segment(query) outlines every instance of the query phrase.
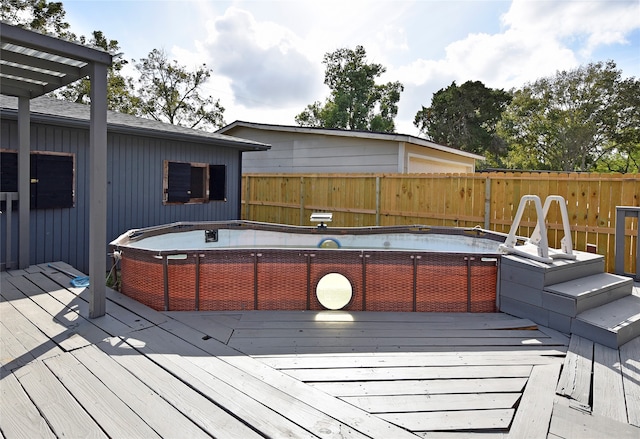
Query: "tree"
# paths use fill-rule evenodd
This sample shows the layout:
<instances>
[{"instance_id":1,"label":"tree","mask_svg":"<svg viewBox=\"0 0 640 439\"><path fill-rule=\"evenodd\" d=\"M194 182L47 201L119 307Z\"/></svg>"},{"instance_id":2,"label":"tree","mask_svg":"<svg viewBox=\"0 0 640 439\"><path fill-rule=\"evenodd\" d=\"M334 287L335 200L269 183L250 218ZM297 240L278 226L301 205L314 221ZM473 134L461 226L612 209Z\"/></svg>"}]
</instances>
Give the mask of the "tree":
<instances>
[{"instance_id":1,"label":"tree","mask_svg":"<svg viewBox=\"0 0 640 439\"><path fill-rule=\"evenodd\" d=\"M1 12L3 20L33 30L44 33L52 33L61 38L78 41L82 44L87 44L87 38L83 36L78 37L70 31L70 25L64 19L66 14L62 2L48 2L44 0L2 0ZM131 114L137 114L137 100L134 95L133 79L122 75L121 70L128 62L120 57L116 57L108 72L107 95L107 105L110 110ZM54 97L72 102L88 104L91 84L88 79L83 78L50 94ZM114 54L120 50L117 40L108 40L102 31L94 31L88 44L97 47Z\"/></svg>"},{"instance_id":2,"label":"tree","mask_svg":"<svg viewBox=\"0 0 640 439\"><path fill-rule=\"evenodd\" d=\"M139 111L139 99L135 94L135 90L132 78L123 76L121 72L123 68L128 62L119 55L115 55L112 64L108 70L107 83L107 106L109 110L117 111L117 112L136 115ZM89 79L83 78L55 92L54 95L59 98L72 102L88 104L90 101L90 96L91 84ZM94 31L89 44L95 47L99 47L112 54L118 53L120 48L117 40L108 40L101 31ZM80 40L80 44L86 44L86 38L81 35Z\"/></svg>"},{"instance_id":3,"label":"tree","mask_svg":"<svg viewBox=\"0 0 640 439\"><path fill-rule=\"evenodd\" d=\"M462 150L486 156L489 163L494 166L501 166L501 156L506 154L506 147L496 133L496 126L504 110L511 100L511 94L502 90L487 88L481 81L468 81L458 87L454 81L451 85L434 93L430 107L424 107L415 115L414 125L429 138L435 142L456 147Z\"/></svg>"},{"instance_id":4,"label":"tree","mask_svg":"<svg viewBox=\"0 0 640 439\"><path fill-rule=\"evenodd\" d=\"M399 82L391 82L380 85L375 84L375 79L383 74L387 70L381 64L367 63L365 49L361 46L357 46L355 50L344 48L325 54L322 62L326 65L324 82L330 89L330 95L324 104L316 101L295 117L296 122L302 126L333 128L386 132L391 132L395 130L394 120L398 110L397 104L404 86Z\"/></svg>"},{"instance_id":5,"label":"tree","mask_svg":"<svg viewBox=\"0 0 640 439\"><path fill-rule=\"evenodd\" d=\"M64 20L66 13L64 10L62 2L48 2L45 0L2 0L0 8L0 19L9 23L20 26L43 33L51 33L62 38L75 38L75 35L68 31L70 25Z\"/></svg>"},{"instance_id":6,"label":"tree","mask_svg":"<svg viewBox=\"0 0 640 439\"><path fill-rule=\"evenodd\" d=\"M595 170L601 172L614 172L627 173L640 172L640 80L633 78L628 78L620 83L619 93L620 99L617 112L618 122L609 147L596 163Z\"/></svg>"},{"instance_id":7,"label":"tree","mask_svg":"<svg viewBox=\"0 0 640 439\"><path fill-rule=\"evenodd\" d=\"M569 171L586 171L594 168L598 161L622 151L632 152L638 148L638 125L629 124L629 119L638 121L638 107L627 94L637 88L637 80L626 83L620 80L621 74L613 61L593 63L568 71L557 72L555 76L538 80L515 92L513 100L504 112L499 127L500 134L507 141L509 148L508 166L516 168L545 169Z\"/></svg>"},{"instance_id":8,"label":"tree","mask_svg":"<svg viewBox=\"0 0 640 439\"><path fill-rule=\"evenodd\" d=\"M157 120L193 128L210 129L224 126L223 114L224 109L219 102L211 97L202 97L201 89L211 75L211 71L204 64L192 72L181 66L175 60L169 61L166 53L162 50L155 49L143 60L135 66L140 73L138 94L141 114Z\"/></svg>"}]
</instances>

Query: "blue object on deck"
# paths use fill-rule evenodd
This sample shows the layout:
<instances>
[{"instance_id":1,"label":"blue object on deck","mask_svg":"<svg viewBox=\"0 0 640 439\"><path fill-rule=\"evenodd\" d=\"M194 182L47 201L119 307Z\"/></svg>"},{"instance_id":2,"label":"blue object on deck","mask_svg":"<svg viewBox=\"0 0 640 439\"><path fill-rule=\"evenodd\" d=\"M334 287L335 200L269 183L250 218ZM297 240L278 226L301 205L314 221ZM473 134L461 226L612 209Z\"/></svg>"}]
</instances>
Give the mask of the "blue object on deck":
<instances>
[{"instance_id":1,"label":"blue object on deck","mask_svg":"<svg viewBox=\"0 0 640 439\"><path fill-rule=\"evenodd\" d=\"M88 287L90 284L89 280L89 276L77 276L70 272L64 270L51 264L48 264L48 267L52 268L68 276L72 277L70 284L74 287L82 288L83 287Z\"/></svg>"},{"instance_id":2,"label":"blue object on deck","mask_svg":"<svg viewBox=\"0 0 640 439\"><path fill-rule=\"evenodd\" d=\"M90 285L89 278L88 276L82 276L74 278L70 282L70 284L75 287L87 287Z\"/></svg>"}]
</instances>

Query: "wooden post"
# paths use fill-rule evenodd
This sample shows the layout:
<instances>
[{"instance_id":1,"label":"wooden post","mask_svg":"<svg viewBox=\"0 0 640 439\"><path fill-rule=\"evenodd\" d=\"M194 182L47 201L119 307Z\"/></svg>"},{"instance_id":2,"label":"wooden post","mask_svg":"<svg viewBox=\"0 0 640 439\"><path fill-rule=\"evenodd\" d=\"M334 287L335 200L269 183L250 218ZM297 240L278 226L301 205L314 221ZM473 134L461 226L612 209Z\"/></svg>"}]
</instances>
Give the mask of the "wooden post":
<instances>
[{"instance_id":1,"label":"wooden post","mask_svg":"<svg viewBox=\"0 0 640 439\"><path fill-rule=\"evenodd\" d=\"M376 226L380 226L380 214L381 192L381 185L380 176L376 176L376 217L375 224Z\"/></svg>"},{"instance_id":2,"label":"wooden post","mask_svg":"<svg viewBox=\"0 0 640 439\"><path fill-rule=\"evenodd\" d=\"M245 176L245 197L244 195L245 203L245 212L244 219L247 220L251 220L250 215L250 193L251 195L250 189L251 179L249 176Z\"/></svg>"},{"instance_id":3,"label":"wooden post","mask_svg":"<svg viewBox=\"0 0 640 439\"><path fill-rule=\"evenodd\" d=\"M625 223L626 218L637 218L640 226L640 207L630 206L616 206L615 223L615 274L623 275L627 275L631 274L636 280L640 280L640 231L636 239L636 262L635 273L625 273L625 231L626 227Z\"/></svg>"},{"instance_id":4,"label":"wooden post","mask_svg":"<svg viewBox=\"0 0 640 439\"><path fill-rule=\"evenodd\" d=\"M19 202L18 209L19 213L18 262L18 268L23 269L27 268L30 264L30 155L30 102L29 98L23 97L18 97L18 140L19 144L18 159L18 196Z\"/></svg>"},{"instance_id":5,"label":"wooden post","mask_svg":"<svg viewBox=\"0 0 640 439\"><path fill-rule=\"evenodd\" d=\"M89 166L90 181L89 186L89 267L90 285L89 318L95 318L105 315L106 309L106 285L105 278L107 259L107 133L107 77L108 65L93 62L91 70L91 85Z\"/></svg>"},{"instance_id":6,"label":"wooden post","mask_svg":"<svg viewBox=\"0 0 640 439\"><path fill-rule=\"evenodd\" d=\"M485 200L484 223L484 229L489 231L490 227L490 223L491 201L491 180L489 176L485 180Z\"/></svg>"},{"instance_id":7,"label":"wooden post","mask_svg":"<svg viewBox=\"0 0 640 439\"><path fill-rule=\"evenodd\" d=\"M304 211L305 199L304 186L305 188L305 181L304 176L301 176L300 179L300 214L299 223L301 226L305 225Z\"/></svg>"},{"instance_id":8,"label":"wooden post","mask_svg":"<svg viewBox=\"0 0 640 439\"><path fill-rule=\"evenodd\" d=\"M4 199L6 203L6 241L5 246L6 250L5 263L5 269L9 269L12 268L12 260L11 262L12 254L12 221L13 211L12 207L13 193L6 193L6 197Z\"/></svg>"}]
</instances>

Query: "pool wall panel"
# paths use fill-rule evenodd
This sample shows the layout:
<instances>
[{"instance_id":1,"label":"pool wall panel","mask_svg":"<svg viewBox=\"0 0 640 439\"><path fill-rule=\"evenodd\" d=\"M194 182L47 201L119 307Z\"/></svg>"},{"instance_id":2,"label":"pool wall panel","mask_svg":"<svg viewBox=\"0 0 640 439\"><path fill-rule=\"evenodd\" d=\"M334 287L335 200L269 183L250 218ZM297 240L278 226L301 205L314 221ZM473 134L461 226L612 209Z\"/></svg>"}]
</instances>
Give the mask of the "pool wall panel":
<instances>
[{"instance_id":1,"label":"pool wall panel","mask_svg":"<svg viewBox=\"0 0 640 439\"><path fill-rule=\"evenodd\" d=\"M352 286L352 297L350 302L343 309L350 311L365 311L363 291L363 255L361 251L336 250L326 250L317 252L311 252L310 267L310 310L323 310L324 308L318 301L315 293L318 283L323 276L329 273L337 272L343 275L348 279Z\"/></svg>"},{"instance_id":2,"label":"pool wall panel","mask_svg":"<svg viewBox=\"0 0 640 439\"><path fill-rule=\"evenodd\" d=\"M229 251L207 251L189 255L184 259L172 259L172 255L151 255L139 250L123 253L122 266L122 292L127 295L157 310L323 310L315 294L318 282L326 274L334 272L344 275L352 285L352 299L343 309L350 311L451 312L496 312L497 262L493 261L482 262L481 258L456 254L352 251L330 250L307 251L277 250Z\"/></svg>"},{"instance_id":3,"label":"pool wall panel","mask_svg":"<svg viewBox=\"0 0 640 439\"><path fill-rule=\"evenodd\" d=\"M418 259L417 268L416 295L416 311L425 312L467 312L467 301L468 297L467 290L467 264L463 257L448 257L441 255L423 255ZM495 282L493 286L495 292Z\"/></svg>"},{"instance_id":4,"label":"pool wall panel","mask_svg":"<svg viewBox=\"0 0 640 439\"><path fill-rule=\"evenodd\" d=\"M247 251L231 251L208 252L200 260L199 305L199 310L219 311L224 310L255 310L254 272L255 264L255 252Z\"/></svg>"}]
</instances>

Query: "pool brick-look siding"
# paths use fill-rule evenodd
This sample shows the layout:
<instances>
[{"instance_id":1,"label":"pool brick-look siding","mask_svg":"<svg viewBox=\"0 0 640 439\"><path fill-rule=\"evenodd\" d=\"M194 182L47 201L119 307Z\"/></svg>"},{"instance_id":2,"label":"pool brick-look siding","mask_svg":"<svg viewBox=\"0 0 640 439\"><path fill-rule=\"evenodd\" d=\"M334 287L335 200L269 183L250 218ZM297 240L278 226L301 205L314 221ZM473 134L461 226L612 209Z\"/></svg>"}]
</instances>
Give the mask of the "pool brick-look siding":
<instances>
[{"instance_id":1,"label":"pool brick-look siding","mask_svg":"<svg viewBox=\"0 0 640 439\"><path fill-rule=\"evenodd\" d=\"M122 293L158 310L323 310L314 291L320 279L327 273L336 272L348 277L353 289L353 298L343 309L353 311L496 312L497 258L474 254L421 252L323 249L209 250L186 252L186 259L172 259L170 252L154 252L131 248L122 251Z\"/></svg>"}]
</instances>

